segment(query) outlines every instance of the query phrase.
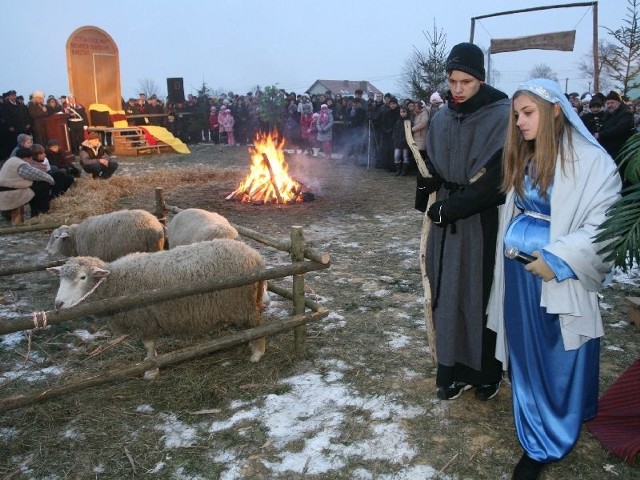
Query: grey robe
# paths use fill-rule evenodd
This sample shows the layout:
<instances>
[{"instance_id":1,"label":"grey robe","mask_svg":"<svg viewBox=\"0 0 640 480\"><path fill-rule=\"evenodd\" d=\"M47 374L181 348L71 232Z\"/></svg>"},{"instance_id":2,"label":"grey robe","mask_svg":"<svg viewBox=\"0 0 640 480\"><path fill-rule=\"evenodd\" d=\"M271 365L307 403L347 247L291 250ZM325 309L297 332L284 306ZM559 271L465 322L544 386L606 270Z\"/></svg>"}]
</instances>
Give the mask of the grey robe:
<instances>
[{"instance_id":1,"label":"grey robe","mask_svg":"<svg viewBox=\"0 0 640 480\"><path fill-rule=\"evenodd\" d=\"M437 344L438 360L441 365L450 366L460 363L481 371L482 340L484 324L484 312L483 291L488 291L489 285L483 285L483 262L493 262L494 258L486 258L483 242L482 211L456 221L455 234L448 226L441 259L442 238L445 230L435 226L431 228L427 248L426 267L432 290L432 298L438 297L438 306L433 313ZM428 155L437 172L445 181L461 185L468 185L472 177L476 174L502 149L507 129L510 107L509 98L502 98L485 105L468 114L460 114L448 108L442 109L435 115L428 133L427 146ZM448 199L449 191L444 187L437 192L437 201ZM438 293L438 280L442 285ZM492 87L484 87L496 92Z\"/></svg>"}]
</instances>

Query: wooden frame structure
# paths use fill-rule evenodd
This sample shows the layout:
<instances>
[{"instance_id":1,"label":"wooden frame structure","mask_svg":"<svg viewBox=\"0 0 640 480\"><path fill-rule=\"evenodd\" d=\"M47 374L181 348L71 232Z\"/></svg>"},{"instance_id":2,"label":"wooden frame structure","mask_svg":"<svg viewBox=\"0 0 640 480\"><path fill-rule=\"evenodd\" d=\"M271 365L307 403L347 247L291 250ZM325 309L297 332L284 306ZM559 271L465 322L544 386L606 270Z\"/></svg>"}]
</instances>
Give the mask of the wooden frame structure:
<instances>
[{"instance_id":1,"label":"wooden frame structure","mask_svg":"<svg viewBox=\"0 0 640 480\"><path fill-rule=\"evenodd\" d=\"M124 296L79 304L71 308L58 311L37 312L46 319L46 325L55 325L90 315L115 313L142 307L157 302L241 286L267 279L268 290L293 302L292 316L287 318L204 342L190 347L163 354L151 360L146 360L127 367L112 370L83 380L37 392L27 393L0 399L0 413L20 408L95 386L133 377L150 369L162 367L207 355L211 353L239 345L258 338L277 333L293 330L295 354L302 358L305 354L306 324L325 317L331 312L304 296L304 273L330 268L330 255L304 245L302 226L291 226L290 241L282 241L241 226L232 224L241 235L277 249L289 252L293 264L267 268L252 273L236 275L224 278L160 288L128 296ZM0 335L43 328L36 313L10 319L0 318ZM49 267L62 264L65 260L55 260L44 264L9 268L0 270L0 276L12 275L44 270ZM0 229L0 235L46 230L57 227L50 224ZM167 211L162 196L162 189L156 188L156 214L161 220L165 220ZM286 276L293 276L293 285L291 291L274 284L271 280ZM168 207L175 212L179 211L178 207Z\"/></svg>"},{"instance_id":2,"label":"wooden frame structure","mask_svg":"<svg viewBox=\"0 0 640 480\"><path fill-rule=\"evenodd\" d=\"M94 26L83 26L72 32L67 41L66 49L67 67L70 91L83 106L98 103L109 105L113 109L119 108L121 103L121 94L119 52L117 45L113 39L106 31Z\"/></svg>"},{"instance_id":3,"label":"wooden frame structure","mask_svg":"<svg viewBox=\"0 0 640 480\"><path fill-rule=\"evenodd\" d=\"M476 20L498 16L507 15L562 8L587 7L592 7L593 11L593 40L592 44L593 54L594 82L594 91L598 92L600 88L599 83L600 68L599 70L598 37L597 23L598 21L598 1L592 1L590 2L585 2L557 5L552 5L513 10L484 15L480 16L472 17L471 21L470 42L473 43L475 30L475 24ZM487 72L488 71L490 75L490 53Z\"/></svg>"}]
</instances>

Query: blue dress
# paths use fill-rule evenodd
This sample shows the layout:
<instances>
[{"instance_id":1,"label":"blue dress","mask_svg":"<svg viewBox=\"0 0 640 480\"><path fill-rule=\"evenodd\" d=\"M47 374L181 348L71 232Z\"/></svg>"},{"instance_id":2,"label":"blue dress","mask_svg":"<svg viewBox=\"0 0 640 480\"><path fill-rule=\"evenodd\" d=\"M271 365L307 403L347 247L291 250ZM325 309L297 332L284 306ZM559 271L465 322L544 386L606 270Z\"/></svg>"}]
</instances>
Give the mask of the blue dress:
<instances>
[{"instance_id":1,"label":"blue dress","mask_svg":"<svg viewBox=\"0 0 640 480\"><path fill-rule=\"evenodd\" d=\"M546 463L559 460L568 454L577 442L583 422L595 416L597 411L600 339L592 339L576 350L564 351L558 315L547 314L546 309L540 306L542 280L524 269L524 264L505 258L505 325L508 344L514 417L518 438L528 456L537 461ZM513 219L506 232L504 240L505 248L512 246L527 254L538 250L557 277L554 282L576 277L569 267L559 258L541 249L549 243L549 226L550 203L531 184L530 178L526 176L524 198L516 198L516 205L522 212Z\"/></svg>"}]
</instances>

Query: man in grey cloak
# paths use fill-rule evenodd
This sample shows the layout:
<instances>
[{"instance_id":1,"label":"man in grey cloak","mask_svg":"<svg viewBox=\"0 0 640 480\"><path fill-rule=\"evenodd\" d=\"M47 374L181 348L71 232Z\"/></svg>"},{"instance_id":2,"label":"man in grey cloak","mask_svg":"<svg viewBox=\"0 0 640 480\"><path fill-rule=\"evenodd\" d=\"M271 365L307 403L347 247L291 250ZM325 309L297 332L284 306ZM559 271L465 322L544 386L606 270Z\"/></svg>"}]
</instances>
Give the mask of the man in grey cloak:
<instances>
[{"instance_id":1,"label":"man in grey cloak","mask_svg":"<svg viewBox=\"0 0 640 480\"><path fill-rule=\"evenodd\" d=\"M479 47L470 43L462 43L453 47L448 57L446 67L448 84L447 107L439 110L432 120L427 139L428 168L434 177L419 180L415 207L425 212L427 204L419 199L426 199L429 193L437 191L436 201L426 213L437 228L431 228L427 244L426 271L431 285L432 303L438 361L437 379L438 398L448 400L457 398L466 390L475 387L475 397L483 401L492 398L498 393L502 376L502 365L494 358L495 333L486 328L486 308L492 281L498 217L498 205L504 202L504 194L500 191L502 154L511 104L506 94L485 84L484 56Z\"/></svg>"}]
</instances>

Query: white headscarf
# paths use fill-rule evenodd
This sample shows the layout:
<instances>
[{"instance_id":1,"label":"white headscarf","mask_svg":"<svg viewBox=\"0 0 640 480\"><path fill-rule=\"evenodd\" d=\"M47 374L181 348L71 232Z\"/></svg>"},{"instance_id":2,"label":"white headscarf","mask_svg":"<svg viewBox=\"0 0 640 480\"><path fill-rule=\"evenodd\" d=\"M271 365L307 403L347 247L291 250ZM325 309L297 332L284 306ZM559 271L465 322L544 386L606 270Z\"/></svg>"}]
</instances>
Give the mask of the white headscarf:
<instances>
[{"instance_id":1,"label":"white headscarf","mask_svg":"<svg viewBox=\"0 0 640 480\"><path fill-rule=\"evenodd\" d=\"M528 81L520 85L516 91L527 91L553 104L559 103L564 114L569 123L574 127L577 132L591 143L606 152L597 140L586 127L584 123L580 118L569 101L564 94L559 84L555 81L543 78L537 78Z\"/></svg>"}]
</instances>

